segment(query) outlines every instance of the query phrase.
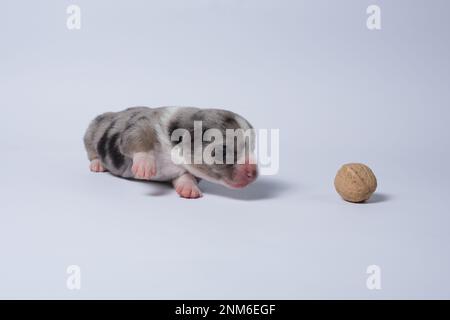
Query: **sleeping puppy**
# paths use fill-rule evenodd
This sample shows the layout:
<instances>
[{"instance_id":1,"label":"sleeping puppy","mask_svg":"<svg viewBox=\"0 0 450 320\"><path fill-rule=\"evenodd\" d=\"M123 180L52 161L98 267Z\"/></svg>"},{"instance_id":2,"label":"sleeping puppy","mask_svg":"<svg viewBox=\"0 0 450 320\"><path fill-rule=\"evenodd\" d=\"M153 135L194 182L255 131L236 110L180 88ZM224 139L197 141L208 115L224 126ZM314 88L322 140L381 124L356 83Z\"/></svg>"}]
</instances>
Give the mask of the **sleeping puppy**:
<instances>
[{"instance_id":1,"label":"sleeping puppy","mask_svg":"<svg viewBox=\"0 0 450 320\"><path fill-rule=\"evenodd\" d=\"M90 169L94 172L108 171L114 175L126 178L159 181L170 181L179 195L184 198L198 198L203 196L197 182L201 179L224 185L230 188L243 188L255 180L258 172L254 154L254 133L249 122L240 116L230 111L215 109L202 109L190 107L164 107L158 108L134 107L118 112L107 112L96 117L89 126L84 137L84 143L90 163Z\"/></svg>"}]
</instances>

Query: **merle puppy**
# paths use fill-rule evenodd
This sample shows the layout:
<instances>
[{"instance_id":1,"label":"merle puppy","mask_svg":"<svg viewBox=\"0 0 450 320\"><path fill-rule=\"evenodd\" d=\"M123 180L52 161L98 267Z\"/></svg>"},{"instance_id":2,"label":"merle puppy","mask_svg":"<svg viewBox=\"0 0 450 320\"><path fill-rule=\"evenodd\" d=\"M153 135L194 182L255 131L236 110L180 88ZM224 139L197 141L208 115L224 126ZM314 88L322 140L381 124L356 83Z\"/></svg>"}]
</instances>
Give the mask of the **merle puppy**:
<instances>
[{"instance_id":1,"label":"merle puppy","mask_svg":"<svg viewBox=\"0 0 450 320\"><path fill-rule=\"evenodd\" d=\"M89 126L84 137L84 142L90 164L91 171L96 172L108 171L114 175L126 178L160 181L171 181L178 194L185 198L197 198L203 196L197 184L200 178L232 188L242 188L254 181L257 176L257 167L254 155L254 135L251 124L242 117L230 111L215 109L202 109L190 107L162 107L158 108L134 107L118 112L107 112L96 117ZM196 161L193 155L204 155L206 150L216 161ZM243 139L238 139L239 134L228 140L228 132L252 132ZM206 137L209 129L215 130L214 138ZM217 133L221 133L224 139L218 139ZM174 155L178 155L179 161L174 161ZM180 146L186 146L186 141L188 147L180 150ZM202 126L198 132L198 124ZM196 141L199 137L201 142Z\"/></svg>"}]
</instances>

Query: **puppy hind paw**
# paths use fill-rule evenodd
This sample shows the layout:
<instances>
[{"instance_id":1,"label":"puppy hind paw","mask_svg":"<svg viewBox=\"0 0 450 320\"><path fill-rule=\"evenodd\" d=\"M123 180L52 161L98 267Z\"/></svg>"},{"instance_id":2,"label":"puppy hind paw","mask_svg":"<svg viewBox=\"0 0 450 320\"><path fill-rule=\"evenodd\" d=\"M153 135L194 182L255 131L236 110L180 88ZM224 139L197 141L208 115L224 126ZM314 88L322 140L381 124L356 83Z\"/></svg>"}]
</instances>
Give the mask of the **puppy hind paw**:
<instances>
[{"instance_id":1,"label":"puppy hind paw","mask_svg":"<svg viewBox=\"0 0 450 320\"><path fill-rule=\"evenodd\" d=\"M99 159L93 159L90 163L90 170L93 172L105 172L106 170Z\"/></svg>"}]
</instances>

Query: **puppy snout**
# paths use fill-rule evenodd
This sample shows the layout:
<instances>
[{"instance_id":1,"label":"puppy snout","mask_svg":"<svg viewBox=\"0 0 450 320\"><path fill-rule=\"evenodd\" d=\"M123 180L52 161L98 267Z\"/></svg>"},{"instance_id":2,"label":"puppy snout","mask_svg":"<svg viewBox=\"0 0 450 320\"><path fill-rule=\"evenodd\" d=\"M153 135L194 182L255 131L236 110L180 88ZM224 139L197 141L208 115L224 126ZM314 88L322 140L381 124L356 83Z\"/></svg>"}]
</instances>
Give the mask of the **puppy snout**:
<instances>
[{"instance_id":1,"label":"puppy snout","mask_svg":"<svg viewBox=\"0 0 450 320\"><path fill-rule=\"evenodd\" d=\"M242 188L253 182L257 177L258 173L257 166L256 164L252 164L246 163L247 164L238 165L235 170L231 181L228 181L228 185L234 188Z\"/></svg>"},{"instance_id":2,"label":"puppy snout","mask_svg":"<svg viewBox=\"0 0 450 320\"><path fill-rule=\"evenodd\" d=\"M255 180L257 176L258 172L257 173L257 168L256 164L252 164L248 163L243 166L243 175L247 181L249 183Z\"/></svg>"},{"instance_id":3,"label":"puppy snout","mask_svg":"<svg viewBox=\"0 0 450 320\"><path fill-rule=\"evenodd\" d=\"M252 164L247 164L245 168L246 174L246 176L251 179L252 179L256 178L257 174L257 169L256 165Z\"/></svg>"}]
</instances>

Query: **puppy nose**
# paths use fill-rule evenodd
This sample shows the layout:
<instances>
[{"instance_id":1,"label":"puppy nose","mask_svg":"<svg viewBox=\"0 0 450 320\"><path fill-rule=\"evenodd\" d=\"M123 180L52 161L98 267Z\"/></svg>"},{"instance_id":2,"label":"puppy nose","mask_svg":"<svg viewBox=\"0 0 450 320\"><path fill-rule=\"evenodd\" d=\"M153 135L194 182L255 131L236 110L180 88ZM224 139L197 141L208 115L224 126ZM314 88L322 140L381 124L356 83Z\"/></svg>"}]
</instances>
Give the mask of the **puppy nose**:
<instances>
[{"instance_id":1,"label":"puppy nose","mask_svg":"<svg viewBox=\"0 0 450 320\"><path fill-rule=\"evenodd\" d=\"M246 176L251 179L256 178L257 174L257 166L254 164L246 164L245 166Z\"/></svg>"}]
</instances>

